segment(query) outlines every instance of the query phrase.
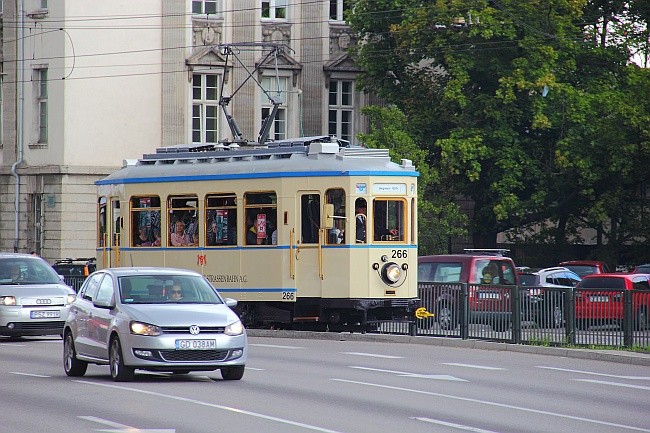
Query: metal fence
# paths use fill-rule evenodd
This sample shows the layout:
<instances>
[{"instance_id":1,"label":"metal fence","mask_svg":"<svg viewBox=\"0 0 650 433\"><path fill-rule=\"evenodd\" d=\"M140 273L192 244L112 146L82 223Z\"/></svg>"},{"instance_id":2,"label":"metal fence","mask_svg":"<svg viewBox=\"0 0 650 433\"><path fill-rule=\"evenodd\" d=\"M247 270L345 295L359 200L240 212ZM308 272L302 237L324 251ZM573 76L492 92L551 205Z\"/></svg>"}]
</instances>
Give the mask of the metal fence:
<instances>
[{"instance_id":1,"label":"metal fence","mask_svg":"<svg viewBox=\"0 0 650 433\"><path fill-rule=\"evenodd\" d=\"M650 326L648 322L648 312L650 308L650 291L644 290L600 289L572 289L537 287L490 286L486 285L419 283L419 293L422 305L434 316L416 320L413 324L387 322L381 325L376 332L425 336L437 336L498 341L513 343L564 346L650 347Z\"/></svg>"}]
</instances>

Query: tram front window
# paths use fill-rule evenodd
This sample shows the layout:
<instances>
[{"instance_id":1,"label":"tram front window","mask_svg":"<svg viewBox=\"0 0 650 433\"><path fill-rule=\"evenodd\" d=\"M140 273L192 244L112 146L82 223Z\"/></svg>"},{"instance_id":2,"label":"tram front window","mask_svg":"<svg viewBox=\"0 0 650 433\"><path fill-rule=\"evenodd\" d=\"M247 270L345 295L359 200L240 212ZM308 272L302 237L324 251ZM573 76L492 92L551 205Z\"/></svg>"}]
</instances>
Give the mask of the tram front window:
<instances>
[{"instance_id":1,"label":"tram front window","mask_svg":"<svg viewBox=\"0 0 650 433\"><path fill-rule=\"evenodd\" d=\"M373 241L404 241L405 203L403 199L376 199L373 204L373 219L374 223L373 232Z\"/></svg>"}]
</instances>

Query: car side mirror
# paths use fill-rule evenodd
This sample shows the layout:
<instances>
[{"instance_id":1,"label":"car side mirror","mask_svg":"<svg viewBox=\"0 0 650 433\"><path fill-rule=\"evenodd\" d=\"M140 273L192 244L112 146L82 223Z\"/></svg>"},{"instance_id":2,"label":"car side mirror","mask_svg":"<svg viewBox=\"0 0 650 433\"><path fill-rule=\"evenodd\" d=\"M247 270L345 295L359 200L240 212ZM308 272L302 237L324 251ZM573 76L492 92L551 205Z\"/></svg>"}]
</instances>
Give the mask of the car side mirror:
<instances>
[{"instance_id":1,"label":"car side mirror","mask_svg":"<svg viewBox=\"0 0 650 433\"><path fill-rule=\"evenodd\" d=\"M225 298L224 300L226 305L231 308L237 307L236 306L237 304L237 300L230 298Z\"/></svg>"},{"instance_id":2,"label":"car side mirror","mask_svg":"<svg viewBox=\"0 0 650 433\"><path fill-rule=\"evenodd\" d=\"M93 305L98 308L111 309L115 308L115 303L113 299L112 298L108 300L93 300Z\"/></svg>"}]
</instances>

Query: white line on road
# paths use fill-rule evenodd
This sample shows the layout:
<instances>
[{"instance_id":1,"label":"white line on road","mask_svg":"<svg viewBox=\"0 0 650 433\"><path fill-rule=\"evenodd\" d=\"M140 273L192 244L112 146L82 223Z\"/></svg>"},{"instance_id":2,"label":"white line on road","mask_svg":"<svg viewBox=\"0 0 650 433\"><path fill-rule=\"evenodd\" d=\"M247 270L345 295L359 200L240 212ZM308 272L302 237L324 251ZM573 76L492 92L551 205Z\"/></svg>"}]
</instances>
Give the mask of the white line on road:
<instances>
[{"instance_id":1,"label":"white line on road","mask_svg":"<svg viewBox=\"0 0 650 433\"><path fill-rule=\"evenodd\" d=\"M609 374L593 372L577 370L560 368L547 366L536 366L536 368L554 370L567 372L584 374L609 377L622 379L637 380L650 380L650 377L638 376L626 376Z\"/></svg>"},{"instance_id":2,"label":"white line on road","mask_svg":"<svg viewBox=\"0 0 650 433\"><path fill-rule=\"evenodd\" d=\"M440 364L446 365L463 367L479 369L490 370L507 370L504 368L495 367L476 365L458 363L442 363Z\"/></svg>"},{"instance_id":3,"label":"white line on road","mask_svg":"<svg viewBox=\"0 0 650 433\"><path fill-rule=\"evenodd\" d=\"M174 433L177 431L174 429L140 429L130 426L114 422L104 419L92 416L77 416L79 418L94 422L108 426L114 428L110 430L104 429L96 429L95 431L115 433Z\"/></svg>"},{"instance_id":4,"label":"white line on road","mask_svg":"<svg viewBox=\"0 0 650 433\"><path fill-rule=\"evenodd\" d=\"M574 379L572 380L578 381L592 383L609 385L614 386L630 388L646 390L650 390L650 387L646 386L635 385L627 384L612 382L595 380L583 379Z\"/></svg>"},{"instance_id":5,"label":"white line on road","mask_svg":"<svg viewBox=\"0 0 650 433\"><path fill-rule=\"evenodd\" d=\"M343 354L371 357L379 358L394 359L402 359L405 357L397 356L385 355L368 353L354 352L340 352Z\"/></svg>"},{"instance_id":6,"label":"white line on road","mask_svg":"<svg viewBox=\"0 0 650 433\"><path fill-rule=\"evenodd\" d=\"M4 346L19 347L25 347L26 345L27 344L22 344L4 343L0 343L0 346Z\"/></svg>"},{"instance_id":7,"label":"white line on road","mask_svg":"<svg viewBox=\"0 0 650 433\"><path fill-rule=\"evenodd\" d=\"M397 371L380 369L365 367L355 366L350 366L350 368L371 371L386 373L396 374L400 376L405 377L419 378L440 380L457 381L467 382L467 380L457 378L453 376L447 375L430 375L414 373Z\"/></svg>"},{"instance_id":8,"label":"white line on road","mask_svg":"<svg viewBox=\"0 0 650 433\"><path fill-rule=\"evenodd\" d=\"M193 399L171 395L122 386L117 385L100 383L82 380L74 380L74 382L83 384L103 387L115 389L148 395L160 397L217 409L254 417L283 424L295 426L324 433L342 433L337 431L298 422L276 417L240 409Z\"/></svg>"},{"instance_id":9,"label":"white line on road","mask_svg":"<svg viewBox=\"0 0 650 433\"><path fill-rule=\"evenodd\" d=\"M452 423L439 420L435 420L430 418L414 417L413 419L430 423L437 424L458 429L469 431L477 433L498 433L496 432L482 429L474 427L467 426L459 424Z\"/></svg>"},{"instance_id":10,"label":"white line on road","mask_svg":"<svg viewBox=\"0 0 650 433\"><path fill-rule=\"evenodd\" d=\"M341 379L330 379L335 381L348 383L371 387L374 387L406 392L426 395L479 404L521 411L524 412L533 413L586 422L588 423L613 427L629 430L650 433L650 429L597 420L581 417L546 411L494 402L445 394L399 387L356 381Z\"/></svg>"},{"instance_id":11,"label":"white line on road","mask_svg":"<svg viewBox=\"0 0 650 433\"><path fill-rule=\"evenodd\" d=\"M288 346L279 345L263 344L250 344L249 342L249 346L264 347L271 348L290 349L304 349L304 347Z\"/></svg>"},{"instance_id":12,"label":"white line on road","mask_svg":"<svg viewBox=\"0 0 650 433\"><path fill-rule=\"evenodd\" d=\"M8 372L11 374L26 376L44 378L48 378L52 376L47 375L43 375L30 373L16 372Z\"/></svg>"}]
</instances>

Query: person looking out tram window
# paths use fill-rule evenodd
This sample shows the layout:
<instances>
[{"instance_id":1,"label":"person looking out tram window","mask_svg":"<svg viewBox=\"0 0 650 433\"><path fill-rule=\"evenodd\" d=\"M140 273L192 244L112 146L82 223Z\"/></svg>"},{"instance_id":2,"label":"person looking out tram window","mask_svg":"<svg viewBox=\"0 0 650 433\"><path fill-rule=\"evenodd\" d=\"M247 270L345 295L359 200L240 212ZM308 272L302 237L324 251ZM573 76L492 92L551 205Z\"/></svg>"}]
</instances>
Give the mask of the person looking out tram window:
<instances>
[{"instance_id":1,"label":"person looking out tram window","mask_svg":"<svg viewBox=\"0 0 650 433\"><path fill-rule=\"evenodd\" d=\"M191 246L192 244L191 240L186 236L185 229L185 223L181 220L179 220L174 223L173 230L170 235L170 242L172 246Z\"/></svg>"}]
</instances>

